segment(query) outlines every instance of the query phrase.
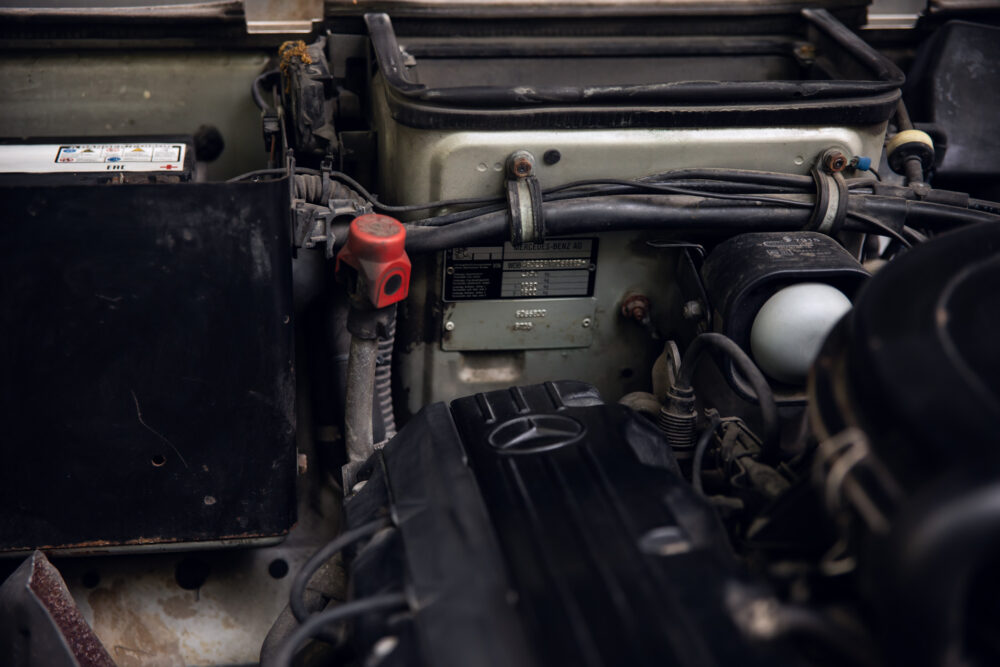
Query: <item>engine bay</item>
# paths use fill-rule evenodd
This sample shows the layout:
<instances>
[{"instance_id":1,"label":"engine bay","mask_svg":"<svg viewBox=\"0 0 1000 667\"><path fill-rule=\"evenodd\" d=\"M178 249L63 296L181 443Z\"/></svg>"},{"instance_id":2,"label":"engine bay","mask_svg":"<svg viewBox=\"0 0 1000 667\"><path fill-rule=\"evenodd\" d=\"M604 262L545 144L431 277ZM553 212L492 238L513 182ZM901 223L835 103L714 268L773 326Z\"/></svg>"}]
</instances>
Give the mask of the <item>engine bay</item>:
<instances>
[{"instance_id":1,"label":"engine bay","mask_svg":"<svg viewBox=\"0 0 1000 667\"><path fill-rule=\"evenodd\" d=\"M1000 144L991 121L1000 102L1000 5L989 3L740 2L720 6L671 2L246 2L1 8L0 289L5 467L0 468L0 663L14 665L515 666L528 665L990 665L1000 663L1000 458L1000 353L989 332L1000 326Z\"/></svg>"}]
</instances>

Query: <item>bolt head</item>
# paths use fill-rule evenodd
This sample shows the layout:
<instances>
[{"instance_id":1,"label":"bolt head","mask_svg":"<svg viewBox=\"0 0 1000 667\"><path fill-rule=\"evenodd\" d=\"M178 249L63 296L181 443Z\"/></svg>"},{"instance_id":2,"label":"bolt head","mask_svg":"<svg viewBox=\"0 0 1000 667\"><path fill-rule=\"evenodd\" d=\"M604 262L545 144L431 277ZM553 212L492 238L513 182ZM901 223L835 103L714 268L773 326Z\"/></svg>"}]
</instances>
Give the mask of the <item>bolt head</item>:
<instances>
[{"instance_id":1,"label":"bolt head","mask_svg":"<svg viewBox=\"0 0 1000 667\"><path fill-rule=\"evenodd\" d=\"M648 316L650 304L649 300L645 295L633 292L629 292L625 297L622 304L621 311L623 316L632 318L641 323Z\"/></svg>"},{"instance_id":2,"label":"bolt head","mask_svg":"<svg viewBox=\"0 0 1000 667\"><path fill-rule=\"evenodd\" d=\"M837 173L844 170L850 162L845 154L838 150L829 150L824 156L823 163L826 170L833 173Z\"/></svg>"},{"instance_id":3,"label":"bolt head","mask_svg":"<svg viewBox=\"0 0 1000 667\"><path fill-rule=\"evenodd\" d=\"M455 323L452 321L447 321L444 325L444 329L447 331L453 331L455 328Z\"/></svg>"},{"instance_id":4,"label":"bolt head","mask_svg":"<svg viewBox=\"0 0 1000 667\"><path fill-rule=\"evenodd\" d=\"M532 154L526 151L517 151L509 156L507 163L507 169L509 174L516 178L524 178L532 175L535 164L535 160Z\"/></svg>"},{"instance_id":5,"label":"bolt head","mask_svg":"<svg viewBox=\"0 0 1000 667\"><path fill-rule=\"evenodd\" d=\"M581 323L583 328L588 328L591 326L592 322L591 318L584 318Z\"/></svg>"}]
</instances>

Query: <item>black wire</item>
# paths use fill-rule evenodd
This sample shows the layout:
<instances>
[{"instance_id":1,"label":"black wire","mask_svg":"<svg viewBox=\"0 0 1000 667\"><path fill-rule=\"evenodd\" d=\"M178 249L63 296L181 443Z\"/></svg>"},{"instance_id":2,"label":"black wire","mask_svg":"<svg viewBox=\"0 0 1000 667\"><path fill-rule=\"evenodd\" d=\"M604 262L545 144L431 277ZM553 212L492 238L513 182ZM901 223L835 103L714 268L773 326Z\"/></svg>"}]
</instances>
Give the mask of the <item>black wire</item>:
<instances>
[{"instance_id":1,"label":"black wire","mask_svg":"<svg viewBox=\"0 0 1000 667\"><path fill-rule=\"evenodd\" d=\"M813 204L802 202L758 195L733 194L694 190L656 183L651 183L614 179L590 179L562 185L545 191L545 195L582 186L597 185L614 185L635 188L633 189L673 194L739 201L755 201L795 207L813 208Z\"/></svg>"},{"instance_id":2,"label":"black wire","mask_svg":"<svg viewBox=\"0 0 1000 667\"><path fill-rule=\"evenodd\" d=\"M503 201L504 197L498 196L445 200L409 205L390 205L380 202L376 196L372 194L353 178L342 172L330 172L331 178L337 179L357 190L360 195L371 203L374 208L389 212L409 212L454 206L470 205Z\"/></svg>"},{"instance_id":3,"label":"black wire","mask_svg":"<svg viewBox=\"0 0 1000 667\"><path fill-rule=\"evenodd\" d=\"M378 519L343 533L335 539L318 550L299 571L293 579L290 594L290 607L295 617L300 623L304 623L311 615L305 604L304 596L307 585L314 575L327 561L344 548L363 538L370 536L389 525L389 521L385 519Z\"/></svg>"},{"instance_id":4,"label":"black wire","mask_svg":"<svg viewBox=\"0 0 1000 667\"><path fill-rule=\"evenodd\" d=\"M764 437L764 457L770 460L778 460L778 415L774 394L766 378L754 362L740 346L727 336L717 333L703 333L695 337L684 354L678 371L676 384L681 387L691 387L695 369L709 347L720 351L730 358L736 367L752 387L759 405L763 423Z\"/></svg>"},{"instance_id":5,"label":"black wire","mask_svg":"<svg viewBox=\"0 0 1000 667\"><path fill-rule=\"evenodd\" d=\"M874 175L875 179L881 183L882 179L880 175L879 175L877 171L870 167L865 171L867 171Z\"/></svg>"},{"instance_id":6,"label":"black wire","mask_svg":"<svg viewBox=\"0 0 1000 667\"><path fill-rule=\"evenodd\" d=\"M899 242L909 249L913 244L902 235L883 223L873 218L863 214L855 212L848 212L848 217L852 217L865 223L880 231L874 233L892 238Z\"/></svg>"},{"instance_id":7,"label":"black wire","mask_svg":"<svg viewBox=\"0 0 1000 667\"><path fill-rule=\"evenodd\" d=\"M544 191L545 201L561 201L606 195L606 190L597 189L586 192L584 196L574 196L570 191L584 187L607 186L706 198L745 202L775 204L786 207L806 209L815 206L809 202L759 195L715 192L678 187L649 182L614 179L587 179L564 184ZM503 197L490 197L444 200L404 206L384 205L377 198L353 178L342 172L330 172L331 177L349 186L376 208L390 212L404 212L502 201ZM408 224L418 227L443 227L505 210L505 206L497 204L414 221ZM913 246L911 242L894 230L874 218L855 212L848 212L847 216L862 222L871 228L872 233L888 236L909 247ZM266 175L285 175L285 169L267 169L254 171L232 178L227 182L235 182ZM320 174L318 170L298 167L295 173Z\"/></svg>"},{"instance_id":8,"label":"black wire","mask_svg":"<svg viewBox=\"0 0 1000 667\"><path fill-rule=\"evenodd\" d=\"M272 114L276 113L274 107L266 101L260 87L264 84L267 79L280 75L280 70L274 69L265 72L256 77L251 86L251 91L253 99L257 107L263 112Z\"/></svg>"},{"instance_id":9,"label":"black wire","mask_svg":"<svg viewBox=\"0 0 1000 667\"><path fill-rule=\"evenodd\" d=\"M710 424L700 436L695 448L692 464L692 484L696 492L704 497L704 492L702 478L702 470L704 457L713 436L718 427L721 422L719 418L713 415Z\"/></svg>"},{"instance_id":10,"label":"black wire","mask_svg":"<svg viewBox=\"0 0 1000 667\"><path fill-rule=\"evenodd\" d=\"M403 593L387 593L345 603L312 616L288 636L276 653L272 664L262 667L289 667L302 643L317 636L328 625L368 613L405 607L408 601Z\"/></svg>"},{"instance_id":11,"label":"black wire","mask_svg":"<svg viewBox=\"0 0 1000 667\"><path fill-rule=\"evenodd\" d=\"M813 208L811 203L746 194L720 193L629 181L612 181L597 179L591 181L575 181L543 191L543 202L564 201L570 199L584 199L588 197L606 196L615 193L608 189L594 189L578 195L565 191L596 184L613 184L619 188L623 187L633 191L642 190L691 196L754 202L775 203L785 206L803 208ZM489 206L412 221L408 224L420 227L441 227L469 220L484 215L506 210L506 205ZM454 200L418 205L422 208L428 208L450 206L461 200ZM476 200L466 200L466 203L474 203Z\"/></svg>"},{"instance_id":12,"label":"black wire","mask_svg":"<svg viewBox=\"0 0 1000 667\"><path fill-rule=\"evenodd\" d=\"M279 175L283 176L287 174L287 170L283 168L276 168L272 169L264 169L248 172L229 179L225 182L237 182L263 176ZM301 167L295 167L295 174L304 174L317 175L321 173L319 170Z\"/></svg>"},{"instance_id":13,"label":"black wire","mask_svg":"<svg viewBox=\"0 0 1000 667\"><path fill-rule=\"evenodd\" d=\"M565 190L592 185L614 185L641 190L663 191L678 194L695 194L699 196L711 191L692 190L683 188L661 189L670 187L648 179L692 178L700 175L710 180L719 180L742 185L752 186L753 182L741 183L736 179L741 176L777 179L784 177L795 179L793 187L786 182L780 184L783 188L801 189L806 182L799 183L797 175L788 175L736 170L678 170L648 177L640 180L594 179L575 181L542 191L543 195L554 194ZM352 178L341 172L331 172L331 177L339 179L357 189L362 196L370 201L375 208L390 212L411 212L436 208L504 202L505 196L489 196L473 198L442 200L410 205L390 205L381 202ZM739 198L744 195L716 193L719 198ZM779 203L785 200L773 199L770 203ZM427 220L414 223L428 225ZM773 183L770 187L778 187L780 183ZM594 194L607 194L596 190ZM769 201L766 197L760 201Z\"/></svg>"}]
</instances>

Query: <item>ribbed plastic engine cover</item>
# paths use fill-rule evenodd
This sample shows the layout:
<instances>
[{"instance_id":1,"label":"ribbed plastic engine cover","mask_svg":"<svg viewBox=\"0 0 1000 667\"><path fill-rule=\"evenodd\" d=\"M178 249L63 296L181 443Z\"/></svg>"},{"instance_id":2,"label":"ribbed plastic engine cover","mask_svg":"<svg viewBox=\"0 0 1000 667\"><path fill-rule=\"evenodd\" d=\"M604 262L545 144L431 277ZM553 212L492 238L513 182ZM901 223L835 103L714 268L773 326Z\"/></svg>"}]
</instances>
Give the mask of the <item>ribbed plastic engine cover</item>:
<instances>
[{"instance_id":1,"label":"ribbed plastic engine cover","mask_svg":"<svg viewBox=\"0 0 1000 667\"><path fill-rule=\"evenodd\" d=\"M379 664L454 666L491 665L774 665L782 660L744 641L732 618L748 601L763 593L740 575L721 527L707 503L681 478L666 442L652 424L621 405L605 405L591 386L576 382L557 382L478 395L424 408L361 472L370 479L346 507L351 526L389 514L396 528L371 540L350 565L355 598L393 590L406 590L411 612L357 623L355 639L362 651L387 634L400 640L391 656Z\"/></svg>"}]
</instances>

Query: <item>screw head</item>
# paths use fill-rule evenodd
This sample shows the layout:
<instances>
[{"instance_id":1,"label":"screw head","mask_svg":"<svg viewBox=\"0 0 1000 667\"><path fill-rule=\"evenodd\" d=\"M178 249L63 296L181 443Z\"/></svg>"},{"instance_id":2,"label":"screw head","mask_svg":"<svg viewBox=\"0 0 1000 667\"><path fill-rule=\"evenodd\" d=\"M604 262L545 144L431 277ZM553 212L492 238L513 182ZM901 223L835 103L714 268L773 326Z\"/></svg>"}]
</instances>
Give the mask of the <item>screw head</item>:
<instances>
[{"instance_id":1,"label":"screw head","mask_svg":"<svg viewBox=\"0 0 1000 667\"><path fill-rule=\"evenodd\" d=\"M588 328L590 327L592 322L591 318L584 318L581 323L583 328Z\"/></svg>"},{"instance_id":2,"label":"screw head","mask_svg":"<svg viewBox=\"0 0 1000 667\"><path fill-rule=\"evenodd\" d=\"M444 325L444 329L447 331L453 331L455 328L455 323L452 321L447 321Z\"/></svg>"}]
</instances>

